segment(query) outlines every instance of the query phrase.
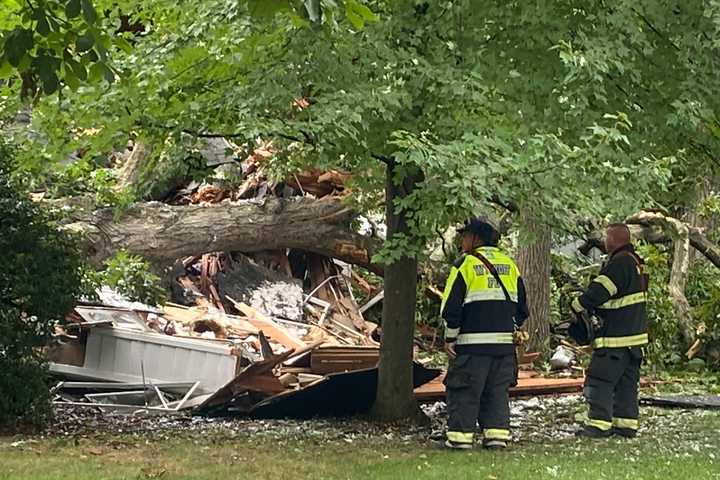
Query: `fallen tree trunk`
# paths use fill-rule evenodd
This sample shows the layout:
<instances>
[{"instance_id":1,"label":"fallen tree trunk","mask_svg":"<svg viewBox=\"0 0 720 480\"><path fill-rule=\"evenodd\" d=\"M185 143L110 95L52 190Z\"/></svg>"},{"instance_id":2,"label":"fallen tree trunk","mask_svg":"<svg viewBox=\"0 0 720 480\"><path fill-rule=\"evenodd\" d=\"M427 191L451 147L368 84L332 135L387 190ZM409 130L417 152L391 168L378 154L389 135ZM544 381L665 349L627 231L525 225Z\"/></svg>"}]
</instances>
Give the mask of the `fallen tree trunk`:
<instances>
[{"instance_id":1,"label":"fallen tree trunk","mask_svg":"<svg viewBox=\"0 0 720 480\"><path fill-rule=\"evenodd\" d=\"M169 265L179 258L214 251L233 251L252 252L275 249L292 248L314 252L366 267L379 274L383 269L370 261L379 245L377 240L352 232L350 224L356 214L335 198L320 199L296 198L289 199L269 198L262 202L247 201L221 203L209 206L189 205L169 205L157 202L138 203L123 211L118 216L113 208L98 209L84 208L71 210L66 228L81 233L90 262L98 264L121 249L143 256L153 263ZM83 204L75 200L64 204Z\"/></svg>"}]
</instances>

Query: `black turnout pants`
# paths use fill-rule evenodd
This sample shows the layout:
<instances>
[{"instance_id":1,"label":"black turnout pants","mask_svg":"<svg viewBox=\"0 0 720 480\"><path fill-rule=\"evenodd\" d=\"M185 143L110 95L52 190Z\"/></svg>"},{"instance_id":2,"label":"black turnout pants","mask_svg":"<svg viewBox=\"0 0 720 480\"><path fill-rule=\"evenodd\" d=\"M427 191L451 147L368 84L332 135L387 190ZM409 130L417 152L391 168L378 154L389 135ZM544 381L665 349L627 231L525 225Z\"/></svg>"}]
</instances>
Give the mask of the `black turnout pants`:
<instances>
[{"instance_id":1,"label":"black turnout pants","mask_svg":"<svg viewBox=\"0 0 720 480\"><path fill-rule=\"evenodd\" d=\"M448 417L448 440L459 443L472 443L478 422L483 431L485 439L510 440L509 421L509 388L516 383L517 373L517 361L515 355L493 356L463 354L458 356L450 365L445 381L447 397Z\"/></svg>"},{"instance_id":2,"label":"black turnout pants","mask_svg":"<svg viewBox=\"0 0 720 480\"><path fill-rule=\"evenodd\" d=\"M638 400L638 388L642 355L642 350L638 347L625 347L621 348L600 348L593 353L590 365L587 371L584 392L585 397L589 405L588 425L604 430L608 430L612 427L637 430L639 413Z\"/></svg>"}]
</instances>

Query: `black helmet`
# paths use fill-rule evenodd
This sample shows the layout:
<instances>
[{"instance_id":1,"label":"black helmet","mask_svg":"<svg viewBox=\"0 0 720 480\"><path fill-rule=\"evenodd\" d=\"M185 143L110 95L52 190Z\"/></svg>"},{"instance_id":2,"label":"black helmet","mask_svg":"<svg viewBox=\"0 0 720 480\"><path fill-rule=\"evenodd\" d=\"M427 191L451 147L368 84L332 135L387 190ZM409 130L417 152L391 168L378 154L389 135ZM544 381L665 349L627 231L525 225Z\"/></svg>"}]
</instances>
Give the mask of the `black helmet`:
<instances>
[{"instance_id":1,"label":"black helmet","mask_svg":"<svg viewBox=\"0 0 720 480\"><path fill-rule=\"evenodd\" d=\"M468 232L478 235L486 245L497 245L500 237L500 233L490 220L485 217L473 217L465 222L465 224L458 231L460 234Z\"/></svg>"}]
</instances>

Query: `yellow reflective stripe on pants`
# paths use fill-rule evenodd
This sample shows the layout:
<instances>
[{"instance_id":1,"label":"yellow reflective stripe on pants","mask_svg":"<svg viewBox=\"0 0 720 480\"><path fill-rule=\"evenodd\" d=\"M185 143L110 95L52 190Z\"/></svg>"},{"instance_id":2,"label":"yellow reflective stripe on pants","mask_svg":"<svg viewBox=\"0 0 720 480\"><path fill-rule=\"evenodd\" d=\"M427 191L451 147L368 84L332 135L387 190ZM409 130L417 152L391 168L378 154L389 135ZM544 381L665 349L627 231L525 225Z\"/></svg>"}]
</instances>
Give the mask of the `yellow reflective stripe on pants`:
<instances>
[{"instance_id":1,"label":"yellow reflective stripe on pants","mask_svg":"<svg viewBox=\"0 0 720 480\"><path fill-rule=\"evenodd\" d=\"M617 428L622 428L627 429L638 430L639 426L639 422L637 419L621 418L614 417L612 421L613 426Z\"/></svg>"},{"instance_id":2,"label":"yellow reflective stripe on pants","mask_svg":"<svg viewBox=\"0 0 720 480\"><path fill-rule=\"evenodd\" d=\"M607 421L594 419L589 419L586 423L587 426L589 426L597 428L600 430L605 431L610 430L612 426L612 423Z\"/></svg>"},{"instance_id":3,"label":"yellow reflective stripe on pants","mask_svg":"<svg viewBox=\"0 0 720 480\"><path fill-rule=\"evenodd\" d=\"M640 292L632 294L616 299L612 299L607 301L601 305L596 308L600 309L619 309L628 306L646 302L646 298L647 296L645 292Z\"/></svg>"},{"instance_id":4,"label":"yellow reflective stripe on pants","mask_svg":"<svg viewBox=\"0 0 720 480\"><path fill-rule=\"evenodd\" d=\"M490 440L510 440L511 436L510 431L506 429L484 429L484 438Z\"/></svg>"},{"instance_id":5,"label":"yellow reflective stripe on pants","mask_svg":"<svg viewBox=\"0 0 720 480\"><path fill-rule=\"evenodd\" d=\"M649 340L647 333L631 336L615 337L598 337L593 342L593 348L597 349L600 348L615 348L637 346L641 346L647 344Z\"/></svg>"},{"instance_id":6,"label":"yellow reflective stripe on pants","mask_svg":"<svg viewBox=\"0 0 720 480\"><path fill-rule=\"evenodd\" d=\"M500 333L463 333L458 335L456 343L459 345L478 344L513 344L513 337L512 333L498 332Z\"/></svg>"},{"instance_id":7,"label":"yellow reflective stripe on pants","mask_svg":"<svg viewBox=\"0 0 720 480\"><path fill-rule=\"evenodd\" d=\"M611 297L615 295L618 290L613 281L608 277L604 275L600 275L593 280L593 282L597 282L601 285L607 290Z\"/></svg>"},{"instance_id":8,"label":"yellow reflective stripe on pants","mask_svg":"<svg viewBox=\"0 0 720 480\"><path fill-rule=\"evenodd\" d=\"M447 439L452 442L457 443L472 444L474 440L474 433L459 432L451 431L447 431Z\"/></svg>"}]
</instances>

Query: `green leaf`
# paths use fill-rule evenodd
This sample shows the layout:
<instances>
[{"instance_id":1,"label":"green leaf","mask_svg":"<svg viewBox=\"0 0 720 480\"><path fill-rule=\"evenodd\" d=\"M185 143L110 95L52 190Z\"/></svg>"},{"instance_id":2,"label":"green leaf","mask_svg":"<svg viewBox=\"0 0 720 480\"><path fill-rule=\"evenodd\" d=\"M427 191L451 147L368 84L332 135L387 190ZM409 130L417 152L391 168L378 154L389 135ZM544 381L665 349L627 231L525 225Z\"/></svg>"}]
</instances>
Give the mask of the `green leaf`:
<instances>
[{"instance_id":1,"label":"green leaf","mask_svg":"<svg viewBox=\"0 0 720 480\"><path fill-rule=\"evenodd\" d=\"M87 72L84 66L78 62L74 60L70 59L65 62L66 65L74 75L76 77L80 80L83 81L87 80Z\"/></svg>"},{"instance_id":2,"label":"green leaf","mask_svg":"<svg viewBox=\"0 0 720 480\"><path fill-rule=\"evenodd\" d=\"M17 27L7 37L5 45L5 55L9 63L14 67L18 67L29 50L31 50L34 44L33 32L30 30Z\"/></svg>"},{"instance_id":3,"label":"green leaf","mask_svg":"<svg viewBox=\"0 0 720 480\"><path fill-rule=\"evenodd\" d=\"M114 39L116 46L122 50L126 53L132 53L133 48L131 44L124 38L120 37L118 37Z\"/></svg>"},{"instance_id":4,"label":"green leaf","mask_svg":"<svg viewBox=\"0 0 720 480\"><path fill-rule=\"evenodd\" d=\"M14 69L7 59L0 57L0 79L6 79L12 76Z\"/></svg>"},{"instance_id":5,"label":"green leaf","mask_svg":"<svg viewBox=\"0 0 720 480\"><path fill-rule=\"evenodd\" d=\"M250 14L256 17L271 16L281 11L290 9L290 6L288 0L246 0Z\"/></svg>"},{"instance_id":6,"label":"green leaf","mask_svg":"<svg viewBox=\"0 0 720 480\"><path fill-rule=\"evenodd\" d=\"M85 20L88 24L95 24L97 18L97 14L93 5L90 0L81 0L83 16Z\"/></svg>"},{"instance_id":7,"label":"green leaf","mask_svg":"<svg viewBox=\"0 0 720 480\"><path fill-rule=\"evenodd\" d=\"M78 52L84 52L88 51L92 48L95 43L95 40L93 36L89 34L84 34L76 39L75 44Z\"/></svg>"},{"instance_id":8,"label":"green leaf","mask_svg":"<svg viewBox=\"0 0 720 480\"><path fill-rule=\"evenodd\" d=\"M347 9L346 12L346 16L347 18L354 27L359 30L360 28L361 30L364 26L364 21L361 16L357 15L353 10Z\"/></svg>"},{"instance_id":9,"label":"green leaf","mask_svg":"<svg viewBox=\"0 0 720 480\"><path fill-rule=\"evenodd\" d=\"M55 72L51 72L51 74L46 78L42 80L42 84L43 90L45 94L50 94L55 92L59 87L59 80Z\"/></svg>"},{"instance_id":10,"label":"green leaf","mask_svg":"<svg viewBox=\"0 0 720 480\"><path fill-rule=\"evenodd\" d=\"M360 3L355 0L346 0L345 5L346 15L351 24L357 29L363 29L366 21L377 21L377 16L365 5Z\"/></svg>"},{"instance_id":11,"label":"green leaf","mask_svg":"<svg viewBox=\"0 0 720 480\"><path fill-rule=\"evenodd\" d=\"M80 86L80 81L76 75L71 71L70 70L66 70L64 77L64 82L74 91L78 90Z\"/></svg>"},{"instance_id":12,"label":"green leaf","mask_svg":"<svg viewBox=\"0 0 720 480\"><path fill-rule=\"evenodd\" d=\"M86 57L89 62L96 62L100 59L99 58L97 54L94 50L89 50L85 55L85 59Z\"/></svg>"},{"instance_id":13,"label":"green leaf","mask_svg":"<svg viewBox=\"0 0 720 480\"><path fill-rule=\"evenodd\" d=\"M75 18L79 16L81 12L81 0L69 0L66 5L65 8L66 17L69 19Z\"/></svg>"},{"instance_id":14,"label":"green leaf","mask_svg":"<svg viewBox=\"0 0 720 480\"><path fill-rule=\"evenodd\" d=\"M90 68L88 78L89 82L95 83L99 81L103 78L104 74L104 65L99 62L95 62Z\"/></svg>"},{"instance_id":15,"label":"green leaf","mask_svg":"<svg viewBox=\"0 0 720 480\"><path fill-rule=\"evenodd\" d=\"M37 23L36 30L39 34L43 36L47 36L50 32L50 28L47 17L42 13L39 17Z\"/></svg>"},{"instance_id":16,"label":"green leaf","mask_svg":"<svg viewBox=\"0 0 720 480\"><path fill-rule=\"evenodd\" d=\"M112 83L115 81L115 75L113 71L103 62L95 62L90 68L88 79L92 82L97 82L104 78L107 82Z\"/></svg>"},{"instance_id":17,"label":"green leaf","mask_svg":"<svg viewBox=\"0 0 720 480\"><path fill-rule=\"evenodd\" d=\"M113 71L104 63L100 63L101 66L102 64L103 70L103 75L105 79L108 83L113 83L115 80L115 75Z\"/></svg>"}]
</instances>

